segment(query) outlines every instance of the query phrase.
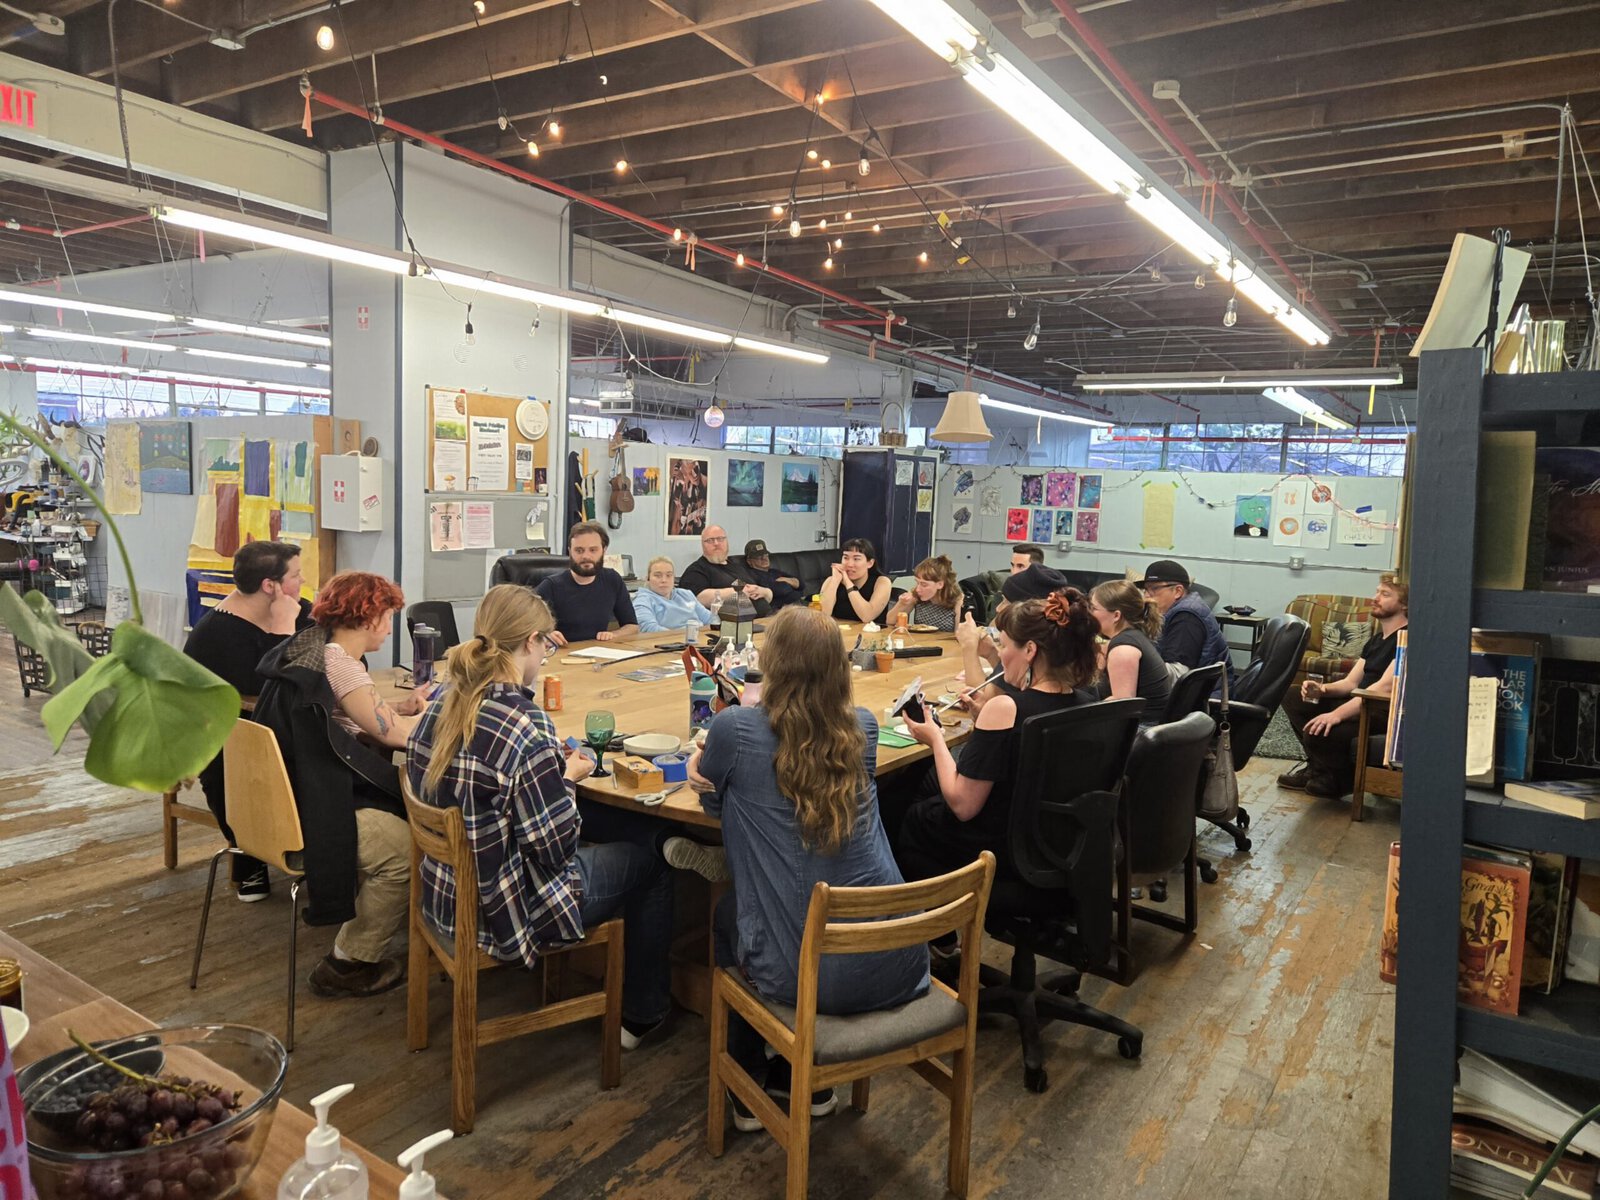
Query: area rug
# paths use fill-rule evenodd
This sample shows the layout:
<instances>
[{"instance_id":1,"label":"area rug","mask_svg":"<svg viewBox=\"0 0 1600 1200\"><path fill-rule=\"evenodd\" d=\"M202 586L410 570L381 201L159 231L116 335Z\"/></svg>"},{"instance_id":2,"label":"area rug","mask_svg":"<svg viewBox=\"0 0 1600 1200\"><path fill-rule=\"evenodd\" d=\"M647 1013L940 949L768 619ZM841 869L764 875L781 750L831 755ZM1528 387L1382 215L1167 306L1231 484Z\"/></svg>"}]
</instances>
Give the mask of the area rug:
<instances>
[{"instance_id":1,"label":"area rug","mask_svg":"<svg viewBox=\"0 0 1600 1200\"><path fill-rule=\"evenodd\" d=\"M1271 758L1304 761L1305 755L1302 746L1294 734L1284 711L1280 707L1274 714L1268 727L1262 736L1255 750L1255 756Z\"/></svg>"}]
</instances>

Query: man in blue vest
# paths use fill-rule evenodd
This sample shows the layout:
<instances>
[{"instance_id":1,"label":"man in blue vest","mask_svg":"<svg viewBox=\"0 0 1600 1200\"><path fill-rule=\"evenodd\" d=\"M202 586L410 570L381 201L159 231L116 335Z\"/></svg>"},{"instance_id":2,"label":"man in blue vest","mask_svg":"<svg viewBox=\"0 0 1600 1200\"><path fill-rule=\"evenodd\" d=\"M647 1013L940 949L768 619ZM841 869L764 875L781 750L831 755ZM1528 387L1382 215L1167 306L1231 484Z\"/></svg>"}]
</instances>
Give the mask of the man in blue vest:
<instances>
[{"instance_id":1,"label":"man in blue vest","mask_svg":"<svg viewBox=\"0 0 1600 1200\"><path fill-rule=\"evenodd\" d=\"M1140 585L1162 614L1163 620L1157 648L1165 661L1194 669L1217 663L1229 664L1230 679L1232 673L1228 646L1219 624L1207 604L1197 595L1191 592L1191 578L1182 564L1169 560L1160 560L1150 564Z\"/></svg>"}]
</instances>

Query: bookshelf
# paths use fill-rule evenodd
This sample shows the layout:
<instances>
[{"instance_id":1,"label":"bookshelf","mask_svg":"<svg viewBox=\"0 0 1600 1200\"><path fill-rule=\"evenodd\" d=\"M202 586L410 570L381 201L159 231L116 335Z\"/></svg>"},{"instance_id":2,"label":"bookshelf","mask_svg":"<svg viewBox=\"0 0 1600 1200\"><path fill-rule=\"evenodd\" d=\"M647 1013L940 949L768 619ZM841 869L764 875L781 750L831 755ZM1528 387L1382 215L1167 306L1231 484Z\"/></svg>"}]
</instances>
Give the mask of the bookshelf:
<instances>
[{"instance_id":1,"label":"bookshelf","mask_svg":"<svg viewBox=\"0 0 1600 1200\"><path fill-rule=\"evenodd\" d=\"M1470 840L1600 858L1600 824L1505 804L1497 793L1465 789L1461 776L1465 751L1469 635L1472 627L1567 637L1600 637L1600 596L1473 588L1473 556L1480 429L1536 428L1554 444L1576 440L1581 418L1600 411L1600 372L1483 377L1483 355L1471 349L1424 353L1421 358L1411 529L1429 532L1411 545L1408 673L1428 703L1409 708L1400 838L1405 848L1399 899L1401 962L1396 998L1390 1196L1416 1200L1450 1197L1450 1126L1457 1045L1582 1075L1600 1084L1600 1007L1587 989L1564 988L1549 996L1523 994L1521 1014L1507 1017L1456 1004L1461 843Z\"/></svg>"}]
</instances>

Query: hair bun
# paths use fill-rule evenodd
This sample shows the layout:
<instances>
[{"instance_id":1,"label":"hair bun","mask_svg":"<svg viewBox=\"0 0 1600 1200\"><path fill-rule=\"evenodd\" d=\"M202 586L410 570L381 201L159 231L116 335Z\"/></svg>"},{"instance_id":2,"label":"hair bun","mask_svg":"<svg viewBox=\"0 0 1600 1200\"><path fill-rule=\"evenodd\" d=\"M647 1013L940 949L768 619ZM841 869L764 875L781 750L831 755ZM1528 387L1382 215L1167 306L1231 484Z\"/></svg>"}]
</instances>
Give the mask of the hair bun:
<instances>
[{"instance_id":1,"label":"hair bun","mask_svg":"<svg viewBox=\"0 0 1600 1200\"><path fill-rule=\"evenodd\" d=\"M1074 608L1081 603L1081 597L1072 588L1049 593L1044 602L1044 616L1059 626L1066 627L1070 625L1074 615Z\"/></svg>"}]
</instances>

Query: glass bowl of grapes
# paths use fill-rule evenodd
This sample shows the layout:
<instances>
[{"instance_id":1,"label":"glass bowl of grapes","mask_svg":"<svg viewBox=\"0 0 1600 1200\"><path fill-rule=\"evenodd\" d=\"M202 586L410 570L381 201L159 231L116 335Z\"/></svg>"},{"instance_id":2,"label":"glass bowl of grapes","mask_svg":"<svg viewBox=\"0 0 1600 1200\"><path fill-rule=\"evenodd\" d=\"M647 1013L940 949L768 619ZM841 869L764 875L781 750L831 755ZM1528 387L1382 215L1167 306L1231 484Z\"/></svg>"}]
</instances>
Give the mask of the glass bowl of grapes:
<instances>
[{"instance_id":1,"label":"glass bowl of grapes","mask_svg":"<svg viewBox=\"0 0 1600 1200\"><path fill-rule=\"evenodd\" d=\"M55 1056L21 1082L32 1180L40 1200L225 1200L238 1194L262 1155L285 1078L288 1057L281 1043L268 1032L242 1025L220 1024L166 1029L90 1044L74 1036L75 1047Z\"/></svg>"}]
</instances>

